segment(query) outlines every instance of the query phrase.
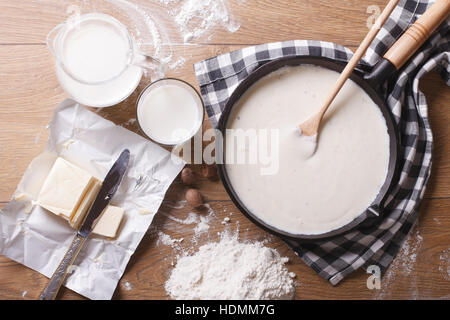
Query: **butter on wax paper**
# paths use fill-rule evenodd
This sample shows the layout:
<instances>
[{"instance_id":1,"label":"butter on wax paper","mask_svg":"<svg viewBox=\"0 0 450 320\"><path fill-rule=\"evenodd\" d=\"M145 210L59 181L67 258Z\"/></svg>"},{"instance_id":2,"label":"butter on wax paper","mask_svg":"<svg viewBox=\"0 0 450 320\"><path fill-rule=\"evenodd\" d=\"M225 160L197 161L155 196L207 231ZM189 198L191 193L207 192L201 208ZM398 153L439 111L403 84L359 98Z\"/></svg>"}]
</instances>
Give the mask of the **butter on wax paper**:
<instances>
[{"instance_id":1,"label":"butter on wax paper","mask_svg":"<svg viewBox=\"0 0 450 320\"><path fill-rule=\"evenodd\" d=\"M128 148L131 154L130 163L120 186L113 198L113 205L123 209L123 220L119 223L116 214L108 226L116 226L120 231L113 240L94 235L87 240L86 245L75 263L76 267L66 279L65 286L90 299L110 299L130 259L149 227L164 198L166 191L184 166L184 162L179 159L175 162L171 153L154 143L122 127L118 126L75 102L69 99L62 102L56 109L49 125L50 133L45 150L32 160L16 190L12 199L0 212L0 254L10 258L49 277L52 275L69 247L76 231L68 222L38 205L30 206L36 204L43 186L57 158L61 157L78 167L85 170L99 181L103 180L107 172L123 149ZM139 214L143 209L151 213L145 215ZM59 205L64 208L70 213L71 208ZM113 233L114 227L107 231Z\"/></svg>"},{"instance_id":2,"label":"butter on wax paper","mask_svg":"<svg viewBox=\"0 0 450 320\"><path fill-rule=\"evenodd\" d=\"M37 204L51 212L62 217L67 220L73 228L78 229L84 220L101 187L101 182L86 171L76 166L63 158L58 157L52 167L43 185L38 197ZM96 225L92 233L111 238L115 237L124 213L123 209L113 206L107 206L99 217Z\"/></svg>"},{"instance_id":3,"label":"butter on wax paper","mask_svg":"<svg viewBox=\"0 0 450 320\"><path fill-rule=\"evenodd\" d=\"M72 164L68 161L58 156L44 183L38 197L37 203L41 206L57 215L59 215L70 221L73 216L83 214L78 212L81 203L87 194L93 190L93 186L97 183L96 179L90 174L84 170Z\"/></svg>"}]
</instances>

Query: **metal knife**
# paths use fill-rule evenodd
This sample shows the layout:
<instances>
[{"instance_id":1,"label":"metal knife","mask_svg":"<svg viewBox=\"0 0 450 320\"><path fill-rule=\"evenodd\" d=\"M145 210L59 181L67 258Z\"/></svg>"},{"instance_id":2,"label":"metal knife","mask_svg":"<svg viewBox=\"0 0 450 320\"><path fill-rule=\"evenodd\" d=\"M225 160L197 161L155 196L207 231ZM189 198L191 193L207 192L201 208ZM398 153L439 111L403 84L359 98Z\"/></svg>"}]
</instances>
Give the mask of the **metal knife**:
<instances>
[{"instance_id":1,"label":"metal knife","mask_svg":"<svg viewBox=\"0 0 450 320\"><path fill-rule=\"evenodd\" d=\"M73 240L70 247L51 278L46 288L44 289L39 298L41 300L53 300L55 299L60 288L66 277L68 269L72 264L81 250L95 225L99 216L106 207L117 190L121 182L127 168L130 156L129 150L125 149L121 154L107 174L102 184L101 188L88 213L84 221Z\"/></svg>"}]
</instances>

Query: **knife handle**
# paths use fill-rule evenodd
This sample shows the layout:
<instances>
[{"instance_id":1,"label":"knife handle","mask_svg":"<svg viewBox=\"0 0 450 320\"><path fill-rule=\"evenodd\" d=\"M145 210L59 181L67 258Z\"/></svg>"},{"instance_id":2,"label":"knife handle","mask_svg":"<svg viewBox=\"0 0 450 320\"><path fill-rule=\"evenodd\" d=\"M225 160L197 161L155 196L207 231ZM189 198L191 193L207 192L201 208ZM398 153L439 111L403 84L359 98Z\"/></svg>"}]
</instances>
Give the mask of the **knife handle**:
<instances>
[{"instance_id":1,"label":"knife handle","mask_svg":"<svg viewBox=\"0 0 450 320\"><path fill-rule=\"evenodd\" d=\"M72 264L82 248L87 238L80 236L78 233L74 238L72 242L70 247L64 257L55 271L46 287L40 295L39 300L54 300L56 297L60 288L66 277L68 269Z\"/></svg>"}]
</instances>

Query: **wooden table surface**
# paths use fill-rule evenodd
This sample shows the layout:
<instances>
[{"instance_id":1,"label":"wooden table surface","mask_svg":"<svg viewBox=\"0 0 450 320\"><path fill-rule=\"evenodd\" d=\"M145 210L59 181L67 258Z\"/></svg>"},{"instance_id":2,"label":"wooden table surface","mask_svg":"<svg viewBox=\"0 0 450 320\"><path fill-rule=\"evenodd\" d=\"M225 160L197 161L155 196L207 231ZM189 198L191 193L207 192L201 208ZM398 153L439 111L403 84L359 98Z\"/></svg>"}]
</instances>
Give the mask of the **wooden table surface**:
<instances>
[{"instance_id":1,"label":"wooden table surface","mask_svg":"<svg viewBox=\"0 0 450 320\"><path fill-rule=\"evenodd\" d=\"M420 211L419 223L382 280L380 290L369 290L366 285L368 275L361 269L334 288L308 267L276 237L271 237L242 216L230 200L220 182L199 179L197 186L215 212L210 231L210 240L217 239L216 233L225 229L221 222L231 212L231 222L227 227L234 230L239 222L240 238L253 240L270 239L268 245L277 248L281 254L290 258L287 268L297 275L296 299L377 299L381 298L420 299L436 298L450 299L450 156L450 91L438 75L433 73L425 76L419 85L427 97L435 142L433 171ZM64 21L73 10L73 4L80 6L82 14L88 11L87 3L96 2L97 11L102 11L103 1L24 0L20 1L0 0L0 140L0 207L7 204L28 164L44 147L47 136L46 126L56 105L66 97L55 76L52 57L45 45L46 34L56 24ZM194 62L222 53L254 44L291 39L317 39L336 42L355 50L367 31L368 7L372 5L384 6L385 0L360 0L340 1L336 0L272 1L237 0L228 2L230 11L241 26L237 32L231 33L220 27L215 29L213 37L204 36L186 46L161 0L131 0L153 15L159 26L166 30L174 56L174 60L183 55L187 62L179 68L169 71L167 75L184 79L198 88L192 68ZM193 226L181 226L166 216L184 218L190 210L187 206L176 210L176 201L183 199L185 189L178 178L167 194L160 211L155 218L152 230L144 238L130 262L114 294L114 299L167 299L164 286L176 254L172 248L158 243L156 229L176 238L185 237L182 247L192 247ZM0 255L0 299L36 299L47 282L46 277ZM136 132L136 124L125 122L134 116L135 93L118 107L100 111L103 116ZM83 298L70 290L64 288L60 297L66 299ZM205 235L198 240L199 245L208 240ZM143 79L140 89L150 80ZM203 128L211 127L206 119ZM200 166L193 166L198 173Z\"/></svg>"}]
</instances>

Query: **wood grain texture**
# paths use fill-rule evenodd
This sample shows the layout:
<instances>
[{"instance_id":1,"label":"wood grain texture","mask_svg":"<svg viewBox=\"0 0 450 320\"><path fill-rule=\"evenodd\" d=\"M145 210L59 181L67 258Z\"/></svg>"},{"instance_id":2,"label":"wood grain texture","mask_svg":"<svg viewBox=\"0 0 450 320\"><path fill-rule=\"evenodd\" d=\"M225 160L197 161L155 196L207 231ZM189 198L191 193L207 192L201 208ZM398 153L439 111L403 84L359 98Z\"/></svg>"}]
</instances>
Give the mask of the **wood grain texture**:
<instances>
[{"instance_id":1,"label":"wood grain texture","mask_svg":"<svg viewBox=\"0 0 450 320\"><path fill-rule=\"evenodd\" d=\"M246 219L231 202L220 182L199 178L196 186L216 213L211 223L209 237L205 234L199 236L195 243L193 225L181 225L170 218L183 218L190 212L191 208L174 209L176 201L183 200L185 189L178 177L167 193L164 203L151 228L133 256L114 295L115 299L168 299L163 287L178 251L157 242L157 232L163 232L175 238L184 238L181 247L193 251L208 240L217 240L217 233L227 228L234 230L239 226L241 240L258 240L269 239L269 245L278 249L281 254L290 258L289 270L296 273L298 283L296 299L392 299L437 298L450 299L449 255L450 199L450 112L449 108L450 91L437 74L429 73L420 83L430 107L429 114L435 141L433 171L420 211L419 224L383 279L381 290L368 290L366 284L368 275L360 270L334 288L308 267L278 239L261 230ZM45 46L45 36L52 27L67 17L66 10L70 4L80 4L83 12L89 9L86 1L72 1L42 0L14 1L0 0L0 116L2 121L0 135L0 208L6 204L29 163L44 147L48 132L45 128L57 104L67 96L60 87L54 74L52 58ZM181 45L182 40L170 17L161 13L163 9L158 1L134 0L151 13L166 30L171 41L175 59L180 56L186 57L186 63L178 69L169 71L168 76L180 77L198 88L192 68L194 62L251 44L291 39L318 39L332 41L355 48L367 32L366 21L369 15L366 10L369 5L384 5L385 1L374 0L352 1L319 0L313 1L231 1L230 9L241 23L240 31L231 33L219 28L212 39L199 39L192 45ZM36 299L48 280L40 274L0 255L0 299ZM101 115L138 133L136 124L126 122L134 116L134 105L138 93L151 79L145 78L136 92L128 99L116 107L99 111ZM83 297L63 287L60 297L66 299L79 299ZM231 223L224 226L221 222L225 216L231 217ZM201 167L195 164L192 169L200 176ZM210 128L209 122L205 120L203 129Z\"/></svg>"},{"instance_id":2,"label":"wood grain texture","mask_svg":"<svg viewBox=\"0 0 450 320\"><path fill-rule=\"evenodd\" d=\"M382 0L361 1L357 0L336 1L324 0L311 0L295 1L291 0L277 1L264 0L252 1L231 0L227 2L230 11L241 26L237 33L230 33L222 28L216 28L212 38L208 40L210 33L194 41L194 43L247 44L253 44L284 40L299 39L312 39L330 41L337 41L341 44L348 46L357 46L367 32L366 22L370 14L366 12L369 5L374 5L383 8L386 2ZM32 0L16 1L0 0L0 31L0 43L44 43L47 33L57 24L64 21L72 12L70 7L76 5L82 13L94 10L121 16L124 20L128 18L123 12L120 5L113 5L114 1L100 0L85 1L81 0ZM147 12L157 24L165 29L171 42L183 42L181 37L177 31L178 26L173 22L173 16L167 13L172 7L165 7L157 0L135 0L139 7Z\"/></svg>"},{"instance_id":3,"label":"wood grain texture","mask_svg":"<svg viewBox=\"0 0 450 320\"><path fill-rule=\"evenodd\" d=\"M269 246L277 249L282 256L289 257L288 269L297 275L297 283L296 298L301 299L421 299L430 298L439 299L449 298L448 279L447 268L450 262L441 258L449 254L447 228L450 224L448 213L450 209L450 199L424 200L418 229L414 229L407 243L408 251L403 250L396 258L382 279L380 290L369 290L366 285L368 275L361 270L352 275L336 287L330 285L302 262L288 247L277 238L257 228L239 212L230 201L212 201L208 203L215 212L210 224L209 232L195 236L193 225L182 225L172 219L184 219L192 209L188 207L176 209L180 205L174 201L165 201L156 217L149 231L132 257L114 295L113 299L167 299L164 284L176 260L175 256L184 250L191 252L204 243L218 240L217 232L240 230L240 240L266 240ZM47 282L46 278L38 273L1 256L0 261L0 271L1 297L7 299L18 299L26 290L25 299L35 299ZM163 232L175 239L184 239L176 249L158 242L158 232ZM59 298L69 299L82 297L64 287ZM226 216L232 220L226 225L220 224ZM197 213L207 215L204 210Z\"/></svg>"}]
</instances>

